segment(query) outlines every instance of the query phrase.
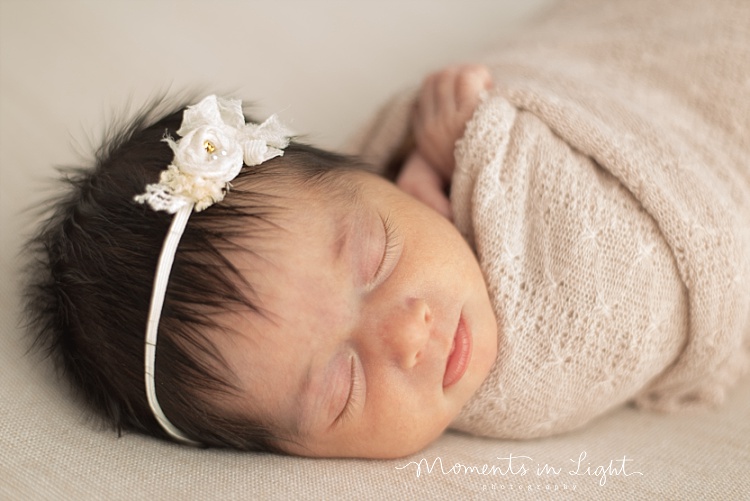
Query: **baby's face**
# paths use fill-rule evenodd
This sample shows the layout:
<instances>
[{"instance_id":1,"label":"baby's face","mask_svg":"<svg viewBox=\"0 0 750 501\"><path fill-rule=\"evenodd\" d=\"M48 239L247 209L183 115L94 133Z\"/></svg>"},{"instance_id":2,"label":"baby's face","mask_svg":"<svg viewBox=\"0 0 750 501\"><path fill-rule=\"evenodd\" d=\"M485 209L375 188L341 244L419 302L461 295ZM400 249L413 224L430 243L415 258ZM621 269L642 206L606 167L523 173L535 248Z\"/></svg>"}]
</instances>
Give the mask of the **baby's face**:
<instances>
[{"instance_id":1,"label":"baby's face","mask_svg":"<svg viewBox=\"0 0 750 501\"><path fill-rule=\"evenodd\" d=\"M334 194L310 189L282 202L288 209L277 220L282 230L272 229L258 265L258 257L239 252L232 259L254 284L263 314L236 313L229 319L241 335L219 340L219 345L247 398L229 403L235 411L267 419L298 443L281 443L282 448L295 455L328 457L398 457L419 451L440 435L484 380L497 356L497 325L480 268L470 248L450 222L383 179L365 172L348 172L342 175L357 189Z\"/></svg>"}]
</instances>

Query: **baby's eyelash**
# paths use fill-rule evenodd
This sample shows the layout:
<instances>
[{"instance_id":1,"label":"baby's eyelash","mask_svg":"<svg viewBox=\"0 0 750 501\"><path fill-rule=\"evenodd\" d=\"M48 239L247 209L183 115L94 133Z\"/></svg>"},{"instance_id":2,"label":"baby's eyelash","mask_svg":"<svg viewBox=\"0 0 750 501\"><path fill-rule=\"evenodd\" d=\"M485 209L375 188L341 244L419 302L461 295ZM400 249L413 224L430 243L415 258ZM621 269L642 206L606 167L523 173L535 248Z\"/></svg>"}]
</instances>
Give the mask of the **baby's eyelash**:
<instances>
[{"instance_id":1,"label":"baby's eyelash","mask_svg":"<svg viewBox=\"0 0 750 501\"><path fill-rule=\"evenodd\" d=\"M388 263L396 246L396 242L394 237L395 231L395 225L389 217L381 217L385 232L385 247L382 259L375 274L375 278L379 277L386 264Z\"/></svg>"},{"instance_id":2,"label":"baby's eyelash","mask_svg":"<svg viewBox=\"0 0 750 501\"><path fill-rule=\"evenodd\" d=\"M355 358L351 357L351 381L350 390L344 408L334 421L334 425L338 425L352 415L354 405L357 403L361 389L361 382L360 382L356 372L356 365Z\"/></svg>"}]
</instances>

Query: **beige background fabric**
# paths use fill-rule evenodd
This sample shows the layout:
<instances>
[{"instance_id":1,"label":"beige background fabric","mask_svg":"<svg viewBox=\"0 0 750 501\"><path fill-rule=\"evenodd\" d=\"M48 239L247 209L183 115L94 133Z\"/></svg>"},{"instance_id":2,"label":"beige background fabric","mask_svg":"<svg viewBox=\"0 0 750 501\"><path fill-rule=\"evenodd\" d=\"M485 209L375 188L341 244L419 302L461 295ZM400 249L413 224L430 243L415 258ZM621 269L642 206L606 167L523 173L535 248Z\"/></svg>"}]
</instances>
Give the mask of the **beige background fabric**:
<instances>
[{"instance_id":1,"label":"beige background fabric","mask_svg":"<svg viewBox=\"0 0 750 501\"><path fill-rule=\"evenodd\" d=\"M195 450L131 434L120 437L88 420L48 365L25 353L29 345L20 328L19 266L23 261L23 242L33 223L33 207L47 196L55 166L80 163L96 146L103 122L122 113L129 101L136 107L158 91L202 88L256 101L259 117L275 112L315 144L336 148L393 92L417 82L423 73L448 63L466 60L519 27L521 20L544 8L549 0L360 2L326 1L258 1L168 2L0 0L0 325L0 499L652 499L750 499L750 380L731 390L726 407L667 416L625 408L606 415L586 429L560 437L520 442L484 439L449 433L420 454L394 461L313 460L212 450ZM597 475L597 467L617 472L624 457L628 475ZM543 470L545 463L560 473Z\"/></svg>"}]
</instances>

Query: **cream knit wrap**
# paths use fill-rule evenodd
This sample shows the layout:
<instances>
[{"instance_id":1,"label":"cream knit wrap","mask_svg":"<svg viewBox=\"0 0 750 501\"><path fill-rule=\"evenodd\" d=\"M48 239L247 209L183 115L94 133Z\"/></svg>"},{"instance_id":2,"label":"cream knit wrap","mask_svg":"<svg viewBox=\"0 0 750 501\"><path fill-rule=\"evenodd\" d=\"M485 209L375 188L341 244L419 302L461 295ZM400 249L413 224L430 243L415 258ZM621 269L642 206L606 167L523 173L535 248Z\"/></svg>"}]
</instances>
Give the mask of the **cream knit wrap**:
<instances>
[{"instance_id":1,"label":"cream knit wrap","mask_svg":"<svg viewBox=\"0 0 750 501\"><path fill-rule=\"evenodd\" d=\"M750 4L747 0L699 2L638 0L609 3L597 1L568 2L554 8L527 30L479 60L490 66L496 85L477 110L457 148L451 195L456 225L476 250L499 322L499 356L489 376L452 425L455 429L490 436L522 439L570 430L625 402L635 401L639 406L667 410L722 401L728 388L747 366L750 319ZM393 99L354 143L354 150L381 165L405 135L413 91Z\"/></svg>"}]
</instances>

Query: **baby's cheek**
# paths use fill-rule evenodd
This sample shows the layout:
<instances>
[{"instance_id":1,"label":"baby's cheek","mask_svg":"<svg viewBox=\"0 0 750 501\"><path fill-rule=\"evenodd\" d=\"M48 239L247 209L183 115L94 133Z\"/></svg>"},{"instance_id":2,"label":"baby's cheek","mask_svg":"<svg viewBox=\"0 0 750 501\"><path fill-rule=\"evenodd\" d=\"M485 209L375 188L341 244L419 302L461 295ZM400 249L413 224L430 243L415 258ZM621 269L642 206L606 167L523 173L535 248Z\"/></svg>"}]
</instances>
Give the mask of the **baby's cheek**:
<instances>
[{"instance_id":1,"label":"baby's cheek","mask_svg":"<svg viewBox=\"0 0 750 501\"><path fill-rule=\"evenodd\" d=\"M367 422L373 447L383 447L395 457L406 455L423 449L442 434L455 416L434 399L434 395L422 389L407 386L395 381L387 382L375 381L369 386L379 386L373 392L379 397L370 410L374 415ZM372 433L374 429L385 433Z\"/></svg>"}]
</instances>

